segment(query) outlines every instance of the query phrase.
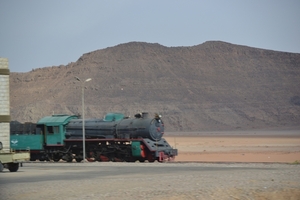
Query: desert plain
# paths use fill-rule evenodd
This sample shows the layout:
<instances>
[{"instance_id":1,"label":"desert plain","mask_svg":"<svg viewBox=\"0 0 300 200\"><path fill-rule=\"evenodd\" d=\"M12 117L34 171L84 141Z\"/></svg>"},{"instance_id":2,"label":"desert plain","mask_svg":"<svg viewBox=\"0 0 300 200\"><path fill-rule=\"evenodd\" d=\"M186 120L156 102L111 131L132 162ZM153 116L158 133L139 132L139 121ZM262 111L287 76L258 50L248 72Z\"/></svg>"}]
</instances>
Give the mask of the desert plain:
<instances>
[{"instance_id":1,"label":"desert plain","mask_svg":"<svg viewBox=\"0 0 300 200\"><path fill-rule=\"evenodd\" d=\"M165 137L171 146L178 149L179 153L175 160L178 162L247 162L274 163L300 163L300 130L258 130L252 131L226 131L204 132L176 133L167 133Z\"/></svg>"}]
</instances>

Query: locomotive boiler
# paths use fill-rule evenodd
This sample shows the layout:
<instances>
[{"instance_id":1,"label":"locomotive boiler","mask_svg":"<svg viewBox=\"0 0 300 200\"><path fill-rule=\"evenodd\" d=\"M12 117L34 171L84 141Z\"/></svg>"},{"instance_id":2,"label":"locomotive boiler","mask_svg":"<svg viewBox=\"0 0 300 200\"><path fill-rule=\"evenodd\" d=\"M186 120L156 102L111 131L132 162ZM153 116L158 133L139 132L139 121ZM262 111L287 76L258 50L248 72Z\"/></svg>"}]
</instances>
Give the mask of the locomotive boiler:
<instances>
[{"instance_id":1,"label":"locomotive boiler","mask_svg":"<svg viewBox=\"0 0 300 200\"><path fill-rule=\"evenodd\" d=\"M150 139L154 141L159 141L162 137L164 133L164 125L159 115L157 113L154 118L149 118L148 113L140 113L135 115L135 118L129 119L131 118L126 117L121 113L108 113L104 119L89 119L85 120L85 136L90 139L95 138L103 138L110 139L108 138L129 139L146 138ZM82 119L75 119L70 121L68 125L66 126L67 130L66 135L67 138L82 138Z\"/></svg>"}]
</instances>

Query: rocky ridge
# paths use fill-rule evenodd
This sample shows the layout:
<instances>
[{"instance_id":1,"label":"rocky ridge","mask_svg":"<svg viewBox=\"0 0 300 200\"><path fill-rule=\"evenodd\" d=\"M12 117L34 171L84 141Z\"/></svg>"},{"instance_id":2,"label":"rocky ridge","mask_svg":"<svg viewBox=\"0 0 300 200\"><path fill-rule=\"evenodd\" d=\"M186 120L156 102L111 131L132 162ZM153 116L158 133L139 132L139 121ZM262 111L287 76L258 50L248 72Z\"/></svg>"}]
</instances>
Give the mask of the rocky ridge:
<instances>
[{"instance_id":1,"label":"rocky ridge","mask_svg":"<svg viewBox=\"0 0 300 200\"><path fill-rule=\"evenodd\" d=\"M138 112L160 113L163 117L167 131L193 131L251 129L299 127L300 117L300 54L265 50L218 41L210 41L199 45L188 47L166 47L159 44L153 44L141 42L131 42L83 54L77 61L65 65L40 68L26 73L17 73L11 72L10 83L12 120L37 122L41 117L53 114L81 114L81 84L73 77L77 76L82 80L92 77L92 81L85 83L85 102L86 118L101 118L108 112L121 112L131 116Z\"/></svg>"}]
</instances>

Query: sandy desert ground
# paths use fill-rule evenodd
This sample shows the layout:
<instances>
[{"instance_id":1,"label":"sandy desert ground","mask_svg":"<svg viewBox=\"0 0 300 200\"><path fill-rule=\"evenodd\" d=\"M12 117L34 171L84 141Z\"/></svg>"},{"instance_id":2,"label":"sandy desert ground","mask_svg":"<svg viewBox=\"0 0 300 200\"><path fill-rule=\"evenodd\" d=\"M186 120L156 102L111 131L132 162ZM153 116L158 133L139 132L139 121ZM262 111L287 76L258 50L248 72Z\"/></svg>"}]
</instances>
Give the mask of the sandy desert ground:
<instances>
[{"instance_id":1,"label":"sandy desert ground","mask_svg":"<svg viewBox=\"0 0 300 200\"><path fill-rule=\"evenodd\" d=\"M205 132L180 134L172 133L167 133L165 137L171 146L178 149L179 153L175 160L178 162L190 161L191 162L251 162L274 163L300 163L300 130L287 130L285 131L246 131L224 132Z\"/></svg>"}]
</instances>

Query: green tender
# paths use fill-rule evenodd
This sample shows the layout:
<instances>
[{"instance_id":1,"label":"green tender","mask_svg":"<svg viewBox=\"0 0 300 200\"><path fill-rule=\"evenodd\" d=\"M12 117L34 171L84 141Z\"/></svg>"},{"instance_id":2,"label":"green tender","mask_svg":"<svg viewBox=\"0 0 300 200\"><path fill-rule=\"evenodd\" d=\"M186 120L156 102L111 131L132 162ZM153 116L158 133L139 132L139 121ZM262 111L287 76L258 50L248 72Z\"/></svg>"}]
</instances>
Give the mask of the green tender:
<instances>
[{"instance_id":1,"label":"green tender","mask_svg":"<svg viewBox=\"0 0 300 200\"><path fill-rule=\"evenodd\" d=\"M11 147L11 149L16 150L42 150L43 148L43 135L39 134L40 135L29 134L25 134L23 135L10 135Z\"/></svg>"}]
</instances>

